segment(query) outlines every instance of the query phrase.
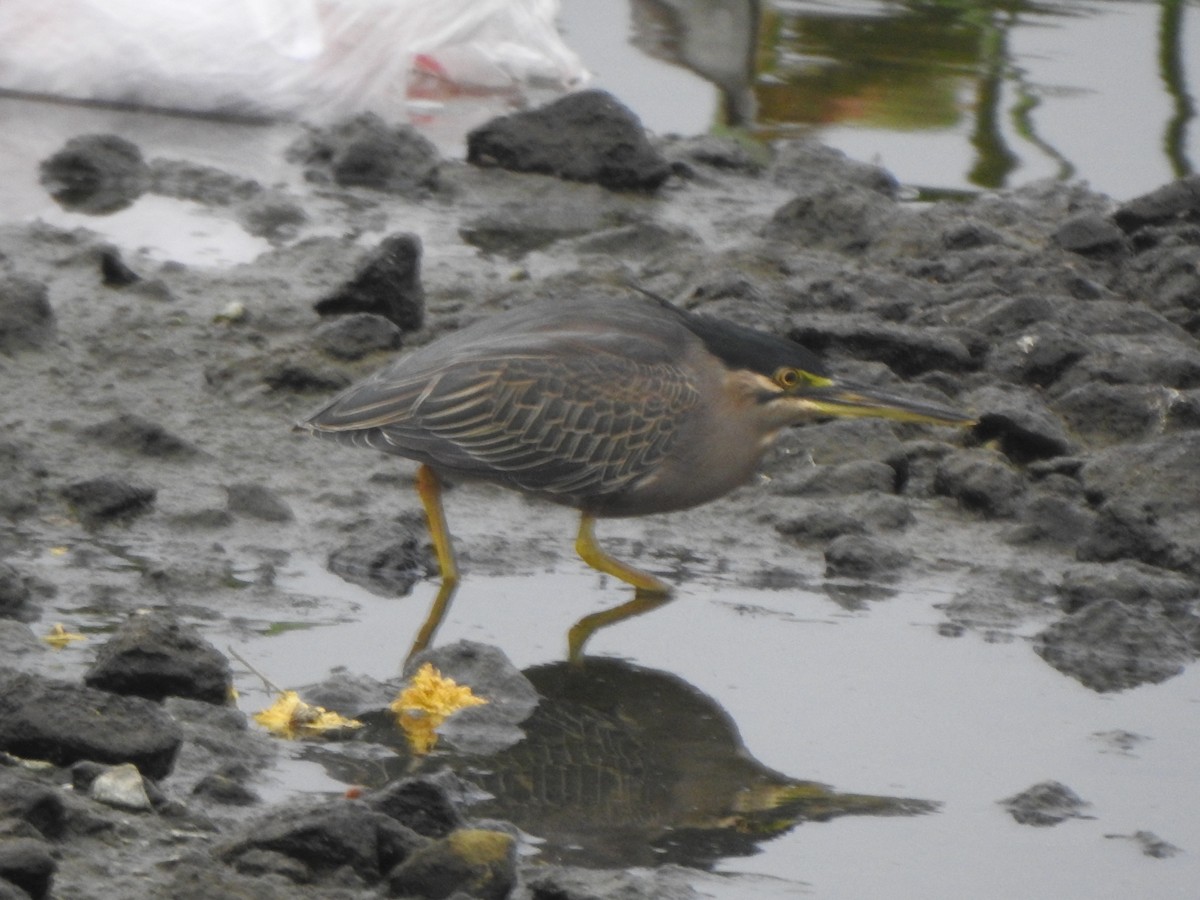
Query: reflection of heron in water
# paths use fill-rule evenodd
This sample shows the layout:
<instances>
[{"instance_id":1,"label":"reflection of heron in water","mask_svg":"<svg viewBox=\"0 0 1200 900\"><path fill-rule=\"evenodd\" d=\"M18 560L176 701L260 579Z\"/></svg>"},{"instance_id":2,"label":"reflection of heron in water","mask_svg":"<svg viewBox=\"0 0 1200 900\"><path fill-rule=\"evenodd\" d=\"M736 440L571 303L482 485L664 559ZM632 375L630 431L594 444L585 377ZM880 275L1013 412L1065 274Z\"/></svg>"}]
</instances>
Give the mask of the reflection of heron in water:
<instances>
[{"instance_id":1,"label":"reflection of heron in water","mask_svg":"<svg viewBox=\"0 0 1200 900\"><path fill-rule=\"evenodd\" d=\"M729 715L711 698L676 676L610 658L593 658L582 671L564 662L535 667L523 672L541 697L536 709L520 724L525 738L489 756L466 756L440 752L419 764L418 773L448 766L492 796L469 809L472 815L502 818L545 841L538 846L545 861L610 867L646 866L673 863L708 869L724 858L754 854L760 844L806 821L822 821L844 815L912 815L932 811L936 805L925 801L836 792L824 785L792 778L761 764L750 755ZM413 773L413 760L406 753L372 771L336 772L336 777L375 785ZM341 754L329 754L324 764L341 769L354 764ZM385 740L376 727L367 739ZM404 742L392 731L389 743Z\"/></svg>"},{"instance_id":2,"label":"reflection of heron in water","mask_svg":"<svg viewBox=\"0 0 1200 900\"><path fill-rule=\"evenodd\" d=\"M632 0L633 31L632 43L647 54L688 68L717 87L721 100L721 124L731 127L748 128L754 124L756 107L753 88L760 16L760 0Z\"/></svg>"}]
</instances>

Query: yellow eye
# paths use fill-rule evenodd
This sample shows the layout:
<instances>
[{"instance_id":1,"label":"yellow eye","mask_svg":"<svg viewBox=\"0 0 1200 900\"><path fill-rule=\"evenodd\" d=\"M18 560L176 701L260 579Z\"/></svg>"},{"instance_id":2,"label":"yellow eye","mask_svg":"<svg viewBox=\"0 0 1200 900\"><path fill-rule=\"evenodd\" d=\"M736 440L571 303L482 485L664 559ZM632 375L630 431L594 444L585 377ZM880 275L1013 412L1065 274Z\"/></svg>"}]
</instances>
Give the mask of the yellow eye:
<instances>
[{"instance_id":1,"label":"yellow eye","mask_svg":"<svg viewBox=\"0 0 1200 900\"><path fill-rule=\"evenodd\" d=\"M784 388L792 388L798 385L802 379L802 374L798 369L784 367L777 370L774 377L777 384Z\"/></svg>"},{"instance_id":2,"label":"yellow eye","mask_svg":"<svg viewBox=\"0 0 1200 900\"><path fill-rule=\"evenodd\" d=\"M815 387L827 387L832 383L830 379L807 371L789 367L780 367L774 374L774 380L781 387L788 390L804 385Z\"/></svg>"}]
</instances>

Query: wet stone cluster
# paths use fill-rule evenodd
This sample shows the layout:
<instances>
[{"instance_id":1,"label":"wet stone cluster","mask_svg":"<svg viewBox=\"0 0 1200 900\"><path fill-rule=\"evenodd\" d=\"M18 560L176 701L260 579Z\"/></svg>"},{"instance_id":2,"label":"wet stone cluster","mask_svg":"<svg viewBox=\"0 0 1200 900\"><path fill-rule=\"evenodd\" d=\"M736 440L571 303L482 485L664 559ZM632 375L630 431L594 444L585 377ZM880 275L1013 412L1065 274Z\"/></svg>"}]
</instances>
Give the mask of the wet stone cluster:
<instances>
[{"instance_id":1,"label":"wet stone cluster","mask_svg":"<svg viewBox=\"0 0 1200 900\"><path fill-rule=\"evenodd\" d=\"M284 753L228 701L235 667L217 646L295 616L303 602L277 586L280 567L313 554L347 577L396 593L432 570L419 520L399 504L411 477L366 458L354 472L288 434L288 423L390 357L502 308L567 294L621 292L632 281L691 309L788 336L823 354L837 373L974 410L979 424L967 433L866 420L820 423L783 435L759 483L720 501L739 537L785 549L746 582L776 589L824 578L848 597L938 565L971 571L971 586L944 604L944 634L1038 624L1030 653L1096 692L1168 680L1195 661L1200 633L1200 176L1121 204L1079 185L1044 183L955 203L913 204L888 173L805 140L758 149L715 137L652 139L613 98L590 91L485 125L470 137L467 162L444 159L413 129L364 118L300 136L287 155L313 192L266 186L189 160L146 160L138 147L114 135L79 136L43 164L43 185L64 207L98 215L126 208L146 194L187 199L240 224L273 248L252 262L225 268L184 265L40 223L0 226L0 368L7 382L0 451L0 896L153 897L690 897L690 888L668 870L587 872L518 862L518 837L504 823L472 821L443 781L396 781L363 796L264 802L265 775ZM1024 822L1079 814L1079 797L1046 786L1005 803ZM678 564L730 555L732 528L692 522ZM58 653L40 639L62 618L92 639ZM1148 853L1171 845L1140 830L1133 837ZM522 547L509 522L483 526Z\"/></svg>"}]
</instances>

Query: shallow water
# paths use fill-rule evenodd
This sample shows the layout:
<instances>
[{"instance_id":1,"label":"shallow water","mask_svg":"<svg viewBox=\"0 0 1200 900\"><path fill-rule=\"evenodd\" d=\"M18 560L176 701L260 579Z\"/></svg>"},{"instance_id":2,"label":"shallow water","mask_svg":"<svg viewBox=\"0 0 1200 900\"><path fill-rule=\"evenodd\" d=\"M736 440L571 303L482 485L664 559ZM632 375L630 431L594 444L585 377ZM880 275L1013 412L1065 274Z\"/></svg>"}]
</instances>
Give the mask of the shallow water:
<instances>
[{"instance_id":1,"label":"shallow water","mask_svg":"<svg viewBox=\"0 0 1200 900\"><path fill-rule=\"evenodd\" d=\"M1011 187L1045 177L1074 177L1120 200L1135 196L1200 167L1200 4L1183 0L1052 0L1035 3L924 3L881 0L623 0L609 3L564 0L562 21L568 40L595 75L595 85L614 91L655 131L691 135L738 124L762 138L808 133L856 158L881 163L904 183L932 193Z\"/></svg>"},{"instance_id":2,"label":"shallow water","mask_svg":"<svg viewBox=\"0 0 1200 900\"><path fill-rule=\"evenodd\" d=\"M697 877L697 888L718 897L912 897L1009 900L1020 895L1068 898L1193 897L1199 879L1200 781L1195 777L1194 748L1200 745L1200 669L1192 667L1175 679L1114 695L1097 695L1045 665L1021 635L943 637L938 606L957 591L957 575L945 572L851 613L817 590L757 591L729 585L684 584L675 603L596 634L589 652L615 656L681 677L724 709L736 724L748 751L762 763L790 776L824 782L841 791L930 799L944 804L938 813L913 817L847 817L799 826L763 844L759 855L726 859L715 871L763 876L730 881ZM313 562L281 574L280 584L302 597L322 596L335 602L312 608L312 627L246 640L235 648L282 685L309 684L335 665L380 678L392 678L432 595L432 583L422 583L408 599L383 599L343 582ZM563 659L565 629L579 616L612 604L619 588L564 565L535 576L467 577L439 637L439 643L463 638L499 644L520 668ZM1049 828L1017 825L997 801L1045 780L1060 780L1091 804L1085 815ZM276 773L278 792L337 790L338 784L313 763L300 761ZM1127 836L1145 829L1186 851L1170 859L1149 859ZM268 699L254 676L239 677L243 709L260 709ZM1139 736L1125 749L1100 736L1118 729Z\"/></svg>"}]
</instances>

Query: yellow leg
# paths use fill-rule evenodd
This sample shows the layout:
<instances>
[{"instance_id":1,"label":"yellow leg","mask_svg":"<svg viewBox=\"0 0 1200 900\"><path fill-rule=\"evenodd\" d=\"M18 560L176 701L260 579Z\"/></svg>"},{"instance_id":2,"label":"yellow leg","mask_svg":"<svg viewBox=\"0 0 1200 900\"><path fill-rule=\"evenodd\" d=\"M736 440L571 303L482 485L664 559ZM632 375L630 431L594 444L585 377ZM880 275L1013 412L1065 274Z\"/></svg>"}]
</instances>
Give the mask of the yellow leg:
<instances>
[{"instance_id":1,"label":"yellow leg","mask_svg":"<svg viewBox=\"0 0 1200 900\"><path fill-rule=\"evenodd\" d=\"M426 514L428 528L433 544L441 581L436 597L409 653L409 658L427 648L433 639L448 610L459 581L459 574L441 500L441 484L436 472L424 464L417 471L416 487Z\"/></svg>"},{"instance_id":2,"label":"yellow leg","mask_svg":"<svg viewBox=\"0 0 1200 900\"><path fill-rule=\"evenodd\" d=\"M584 512L581 517L576 546L577 553L587 564L600 571L615 577L636 588L634 599L616 607L583 617L568 632L568 661L575 666L582 662L583 648L594 632L604 627L650 611L669 601L671 590L667 584L652 575L634 568L606 554L598 545L594 533L594 517Z\"/></svg>"}]
</instances>

